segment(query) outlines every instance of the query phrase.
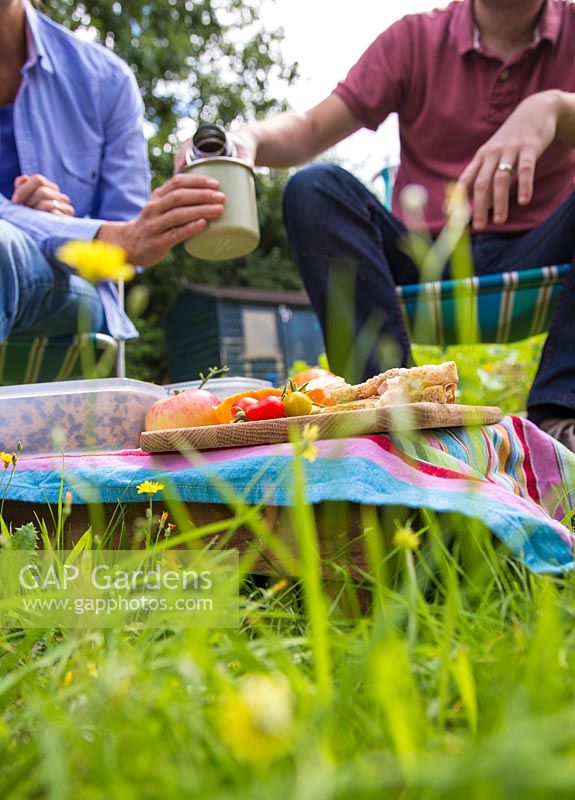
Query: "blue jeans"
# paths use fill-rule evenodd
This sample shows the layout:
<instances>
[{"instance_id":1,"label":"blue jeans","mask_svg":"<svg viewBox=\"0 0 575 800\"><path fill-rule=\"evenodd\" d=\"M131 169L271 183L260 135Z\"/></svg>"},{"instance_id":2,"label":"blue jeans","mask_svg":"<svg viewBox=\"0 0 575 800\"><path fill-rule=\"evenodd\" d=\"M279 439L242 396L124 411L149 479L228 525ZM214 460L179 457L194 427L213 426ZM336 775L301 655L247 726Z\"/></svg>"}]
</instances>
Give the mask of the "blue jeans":
<instances>
[{"instance_id":1,"label":"blue jeans","mask_svg":"<svg viewBox=\"0 0 575 800\"><path fill-rule=\"evenodd\" d=\"M106 331L106 325L101 301L95 287L77 275L50 263L43 255L31 237L6 221L0 220L0 342L11 336L57 336L73 334L78 331L78 317L80 304L87 306L92 331Z\"/></svg>"},{"instance_id":2,"label":"blue jeans","mask_svg":"<svg viewBox=\"0 0 575 800\"><path fill-rule=\"evenodd\" d=\"M401 249L401 239L406 230L402 222L386 210L372 193L359 181L340 167L328 164L315 164L300 170L289 180L284 197L284 220L304 284L321 324L331 368L351 380L365 379L391 366L412 364L409 339L395 291L396 285L418 283L419 275L416 265ZM574 192L543 224L531 231L519 235L473 234L471 240L475 272L480 275L575 261L575 196ZM575 272L573 268L566 278L528 401L529 408L552 405L575 412Z\"/></svg>"}]
</instances>

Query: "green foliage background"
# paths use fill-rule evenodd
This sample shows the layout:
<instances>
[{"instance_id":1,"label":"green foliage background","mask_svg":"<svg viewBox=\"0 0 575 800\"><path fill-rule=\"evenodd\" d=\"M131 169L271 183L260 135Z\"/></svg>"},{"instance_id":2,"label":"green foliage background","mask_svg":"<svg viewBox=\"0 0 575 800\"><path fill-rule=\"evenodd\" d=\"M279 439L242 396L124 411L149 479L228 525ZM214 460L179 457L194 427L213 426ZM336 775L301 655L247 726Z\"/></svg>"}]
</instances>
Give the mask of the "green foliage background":
<instances>
[{"instance_id":1,"label":"green foliage background","mask_svg":"<svg viewBox=\"0 0 575 800\"><path fill-rule=\"evenodd\" d=\"M113 50L129 64L135 73L144 101L146 118L152 129L149 146L153 185L161 184L172 175L174 153L178 147L176 132L178 121L188 116L194 123L213 122L228 127L232 121L249 121L284 109L286 104L273 96L270 85L289 85L297 75L297 64L286 64L280 48L284 32L264 30L258 21L262 0L168 0L164 2L143 2L139 0L100 0L94 3L81 3L74 0L47 0L40 9L56 21L74 30L81 27L94 33L99 42ZM289 244L282 223L282 192L287 176L285 172L260 173L256 177L262 240L256 253L231 263L197 262L179 246L159 266L147 271L137 280L149 289L149 303L143 317L135 320L142 338L127 347L128 374L132 377L161 382L165 363L162 317L175 298L182 281L280 288L300 288L300 279L291 257Z\"/></svg>"}]
</instances>

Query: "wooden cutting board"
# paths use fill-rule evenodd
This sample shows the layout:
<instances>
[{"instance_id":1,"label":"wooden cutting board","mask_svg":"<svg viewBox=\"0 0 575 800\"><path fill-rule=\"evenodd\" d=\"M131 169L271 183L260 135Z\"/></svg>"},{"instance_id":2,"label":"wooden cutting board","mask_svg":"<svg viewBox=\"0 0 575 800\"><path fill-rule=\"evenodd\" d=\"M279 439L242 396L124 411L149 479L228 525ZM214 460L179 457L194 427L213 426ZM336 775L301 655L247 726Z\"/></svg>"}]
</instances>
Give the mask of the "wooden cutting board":
<instances>
[{"instance_id":1,"label":"wooden cutting board","mask_svg":"<svg viewBox=\"0 0 575 800\"><path fill-rule=\"evenodd\" d=\"M310 423L319 427L319 439L331 439L384 432L481 425L494 423L501 420L503 412L497 407L428 403L417 403L408 405L327 413L257 422L235 423L145 432L140 435L140 448L147 452L162 452L214 449L289 442L291 429L301 429Z\"/></svg>"}]
</instances>

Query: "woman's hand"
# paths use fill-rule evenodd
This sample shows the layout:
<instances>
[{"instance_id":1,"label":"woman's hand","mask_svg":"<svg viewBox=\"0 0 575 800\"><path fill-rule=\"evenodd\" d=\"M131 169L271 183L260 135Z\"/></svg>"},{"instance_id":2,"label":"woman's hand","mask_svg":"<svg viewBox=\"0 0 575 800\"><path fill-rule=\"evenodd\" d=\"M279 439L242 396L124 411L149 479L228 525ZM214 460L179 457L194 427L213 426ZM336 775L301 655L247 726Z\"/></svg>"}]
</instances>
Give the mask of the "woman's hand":
<instances>
[{"instance_id":1,"label":"woman's hand","mask_svg":"<svg viewBox=\"0 0 575 800\"><path fill-rule=\"evenodd\" d=\"M18 176L15 181L15 189L11 199L13 203L24 205L34 209L58 215L74 216L74 210L69 196L61 192L57 184L51 181L41 174L35 174L30 176L26 175Z\"/></svg>"}]
</instances>

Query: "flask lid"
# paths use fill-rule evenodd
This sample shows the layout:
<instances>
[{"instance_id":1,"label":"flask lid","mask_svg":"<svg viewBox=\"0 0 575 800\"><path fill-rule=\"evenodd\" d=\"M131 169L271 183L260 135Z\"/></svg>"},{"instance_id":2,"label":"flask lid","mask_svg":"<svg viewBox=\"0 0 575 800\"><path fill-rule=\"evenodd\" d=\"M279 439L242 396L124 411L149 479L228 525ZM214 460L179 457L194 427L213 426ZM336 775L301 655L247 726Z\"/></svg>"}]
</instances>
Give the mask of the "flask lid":
<instances>
[{"instance_id":1,"label":"flask lid","mask_svg":"<svg viewBox=\"0 0 575 800\"><path fill-rule=\"evenodd\" d=\"M220 156L229 155L228 145L226 135L222 128L213 124L204 124L199 126L192 138L192 148L196 158Z\"/></svg>"}]
</instances>

